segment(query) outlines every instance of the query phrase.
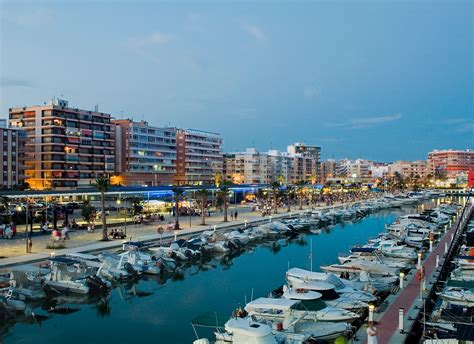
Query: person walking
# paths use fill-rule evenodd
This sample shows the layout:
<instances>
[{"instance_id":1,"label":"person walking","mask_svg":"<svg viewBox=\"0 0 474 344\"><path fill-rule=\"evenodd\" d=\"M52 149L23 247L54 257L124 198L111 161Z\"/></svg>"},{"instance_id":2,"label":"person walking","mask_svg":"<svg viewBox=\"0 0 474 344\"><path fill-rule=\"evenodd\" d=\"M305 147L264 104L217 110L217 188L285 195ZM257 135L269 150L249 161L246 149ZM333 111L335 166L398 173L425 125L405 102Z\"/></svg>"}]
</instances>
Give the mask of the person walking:
<instances>
[{"instance_id":1,"label":"person walking","mask_svg":"<svg viewBox=\"0 0 474 344\"><path fill-rule=\"evenodd\" d=\"M237 218L238 214L237 209L234 214L234 217L237 222Z\"/></svg>"},{"instance_id":2,"label":"person walking","mask_svg":"<svg viewBox=\"0 0 474 344\"><path fill-rule=\"evenodd\" d=\"M28 253L32 253L32 248L33 244L32 239L29 235L28 240Z\"/></svg>"}]
</instances>

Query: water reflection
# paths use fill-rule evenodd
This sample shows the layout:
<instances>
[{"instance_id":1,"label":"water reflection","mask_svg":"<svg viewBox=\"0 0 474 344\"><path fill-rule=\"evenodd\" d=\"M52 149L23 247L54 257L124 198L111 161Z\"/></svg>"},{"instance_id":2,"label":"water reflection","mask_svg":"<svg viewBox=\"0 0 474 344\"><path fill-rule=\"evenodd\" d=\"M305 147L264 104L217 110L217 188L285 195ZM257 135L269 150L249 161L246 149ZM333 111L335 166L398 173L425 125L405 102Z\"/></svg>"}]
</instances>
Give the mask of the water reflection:
<instances>
[{"instance_id":1,"label":"water reflection","mask_svg":"<svg viewBox=\"0 0 474 344\"><path fill-rule=\"evenodd\" d=\"M213 311L229 315L234 307L243 303L253 295L257 297L266 295L283 282L285 272L289 266L309 269L309 244L312 240L313 267L337 263L337 253L347 251L351 245L362 244L384 230L384 225L393 222L396 216L413 212L416 208L412 206L373 214L364 218L330 225L321 228L321 234L305 233L295 237L269 241L248 246L229 255L220 255L212 257L202 257L197 262L183 262L174 273L154 276L147 276L135 281L116 284L110 294L101 298L61 297L52 298L40 303L31 305L35 315L16 315L14 321L0 318L0 332L5 336L5 343L61 343L60 338L71 338L68 344L113 342L118 343L148 341L189 343L194 339L190 322L192 318L207 311ZM424 202L424 208L429 208L439 202ZM87 328L78 328L79 324L87 324ZM127 332L116 324L127 326Z\"/></svg>"}]
</instances>

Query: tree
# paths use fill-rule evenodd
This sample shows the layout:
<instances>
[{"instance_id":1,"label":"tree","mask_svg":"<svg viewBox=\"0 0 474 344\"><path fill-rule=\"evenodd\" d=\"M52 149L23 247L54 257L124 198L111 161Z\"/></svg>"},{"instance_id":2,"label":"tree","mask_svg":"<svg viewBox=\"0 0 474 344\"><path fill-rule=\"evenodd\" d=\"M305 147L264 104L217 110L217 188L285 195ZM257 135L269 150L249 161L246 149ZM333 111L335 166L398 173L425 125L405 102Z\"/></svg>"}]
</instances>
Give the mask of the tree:
<instances>
[{"instance_id":1,"label":"tree","mask_svg":"<svg viewBox=\"0 0 474 344\"><path fill-rule=\"evenodd\" d=\"M174 195L175 205L175 224L174 228L175 230L179 230L180 229L179 220L179 203L184 194L184 189L180 187L174 187L173 186L172 191Z\"/></svg>"},{"instance_id":2,"label":"tree","mask_svg":"<svg viewBox=\"0 0 474 344\"><path fill-rule=\"evenodd\" d=\"M209 190L205 189L202 189L196 192L197 198L199 200L201 211L201 225L206 225L205 220L205 215L207 206L207 202L209 194Z\"/></svg>"},{"instance_id":3,"label":"tree","mask_svg":"<svg viewBox=\"0 0 474 344\"><path fill-rule=\"evenodd\" d=\"M280 183L276 182L272 182L270 185L270 187L272 191L273 205L275 215L276 214L278 213L278 195L280 188Z\"/></svg>"},{"instance_id":4,"label":"tree","mask_svg":"<svg viewBox=\"0 0 474 344\"><path fill-rule=\"evenodd\" d=\"M109 191L111 184L110 185L110 180L109 178L104 176L99 176L101 177L98 177L93 185L100 193L101 203L101 208L102 230L102 241L104 241L108 240L108 236L106 219L105 210L105 194Z\"/></svg>"},{"instance_id":5,"label":"tree","mask_svg":"<svg viewBox=\"0 0 474 344\"><path fill-rule=\"evenodd\" d=\"M291 212L291 202L294 198L294 188L291 186L287 186L287 187L285 191L285 197L287 204L287 212Z\"/></svg>"},{"instance_id":6,"label":"tree","mask_svg":"<svg viewBox=\"0 0 474 344\"><path fill-rule=\"evenodd\" d=\"M219 188L218 195L218 199L222 202L224 211L224 217L223 222L228 222L227 212L229 203L228 202L228 197L230 190L230 183L228 182L223 182L221 186Z\"/></svg>"},{"instance_id":7,"label":"tree","mask_svg":"<svg viewBox=\"0 0 474 344\"><path fill-rule=\"evenodd\" d=\"M133 197L131 200L132 210L132 214L133 216L141 214L143 211L143 205L141 204L142 200L140 197Z\"/></svg>"},{"instance_id":8,"label":"tree","mask_svg":"<svg viewBox=\"0 0 474 344\"><path fill-rule=\"evenodd\" d=\"M299 210L302 210L303 208L304 190L306 186L306 182L303 180L301 180L296 183L298 199L299 199Z\"/></svg>"},{"instance_id":9,"label":"tree","mask_svg":"<svg viewBox=\"0 0 474 344\"><path fill-rule=\"evenodd\" d=\"M9 198L5 196L1 195L0 196L0 206L4 211L8 210L9 204Z\"/></svg>"},{"instance_id":10,"label":"tree","mask_svg":"<svg viewBox=\"0 0 474 344\"><path fill-rule=\"evenodd\" d=\"M91 205L89 200L85 200L82 205L81 210L81 215L85 221L86 221L88 226L90 225L90 221L91 221L94 216L95 218L96 211L95 207L94 207Z\"/></svg>"}]
</instances>

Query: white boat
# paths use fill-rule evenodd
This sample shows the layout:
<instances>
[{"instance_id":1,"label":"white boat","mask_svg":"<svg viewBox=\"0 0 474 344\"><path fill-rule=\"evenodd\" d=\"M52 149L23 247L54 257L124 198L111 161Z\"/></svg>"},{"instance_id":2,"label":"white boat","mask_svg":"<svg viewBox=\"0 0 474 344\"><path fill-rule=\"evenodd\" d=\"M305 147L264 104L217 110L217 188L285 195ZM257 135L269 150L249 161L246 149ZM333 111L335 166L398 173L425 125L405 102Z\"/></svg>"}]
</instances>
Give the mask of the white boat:
<instances>
[{"instance_id":1,"label":"white boat","mask_svg":"<svg viewBox=\"0 0 474 344\"><path fill-rule=\"evenodd\" d=\"M28 300L39 300L45 297L46 295L41 285L43 278L42 272L40 268L37 268L30 265L24 265L22 266L17 266L12 268L10 272L10 278L9 283L14 295L21 297L23 297Z\"/></svg>"},{"instance_id":2,"label":"white boat","mask_svg":"<svg viewBox=\"0 0 474 344\"><path fill-rule=\"evenodd\" d=\"M470 307L474 306L474 288L471 289L453 288L445 291L440 294L441 298L447 301L452 304L458 305L462 305Z\"/></svg>"},{"instance_id":3,"label":"white boat","mask_svg":"<svg viewBox=\"0 0 474 344\"><path fill-rule=\"evenodd\" d=\"M386 264L382 264L377 262L372 262L361 260L353 260L344 264L334 264L327 266L320 266L323 271L335 273L340 274L340 273L359 274L364 271L370 273L371 275L384 276L398 276L399 270L400 269L387 266Z\"/></svg>"},{"instance_id":4,"label":"white boat","mask_svg":"<svg viewBox=\"0 0 474 344\"><path fill-rule=\"evenodd\" d=\"M348 298L364 302L372 302L377 300L377 297L365 291L356 288L349 283L345 283L338 277L331 273L314 272L298 268L292 268L287 271L286 276L287 280L296 285L300 282L319 282L326 283L333 286L335 291L342 297Z\"/></svg>"},{"instance_id":5,"label":"white boat","mask_svg":"<svg viewBox=\"0 0 474 344\"><path fill-rule=\"evenodd\" d=\"M68 269L78 262L71 259L60 257L50 258L51 266L51 272L45 275L44 284L48 290L60 293L61 292L83 294L89 294L90 290L89 286L87 285L86 278L83 274L76 273L73 269Z\"/></svg>"},{"instance_id":6,"label":"white boat","mask_svg":"<svg viewBox=\"0 0 474 344\"><path fill-rule=\"evenodd\" d=\"M216 332L216 343L251 344L278 344L272 332L272 328L268 325L254 321L249 318L238 318L232 318L225 323L225 333Z\"/></svg>"}]
</instances>

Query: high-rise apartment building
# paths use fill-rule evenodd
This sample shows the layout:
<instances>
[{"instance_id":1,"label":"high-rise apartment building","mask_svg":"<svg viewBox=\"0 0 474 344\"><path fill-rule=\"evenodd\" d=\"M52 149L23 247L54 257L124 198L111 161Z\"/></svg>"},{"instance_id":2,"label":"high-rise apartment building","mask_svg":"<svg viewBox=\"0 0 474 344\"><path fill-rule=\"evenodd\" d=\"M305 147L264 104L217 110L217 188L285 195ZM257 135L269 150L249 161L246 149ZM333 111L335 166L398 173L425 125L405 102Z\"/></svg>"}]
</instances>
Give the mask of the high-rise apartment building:
<instances>
[{"instance_id":1,"label":"high-rise apartment building","mask_svg":"<svg viewBox=\"0 0 474 344\"><path fill-rule=\"evenodd\" d=\"M147 185L151 186L172 184L176 168L176 128L163 128L151 126L146 121L135 122L129 119L112 121L115 126L115 150L116 154L115 161L115 176L111 179L114 183L126 186L135 185Z\"/></svg>"},{"instance_id":2,"label":"high-rise apartment building","mask_svg":"<svg viewBox=\"0 0 474 344\"><path fill-rule=\"evenodd\" d=\"M215 183L216 174L223 174L223 165L222 138L219 134L203 131L191 129L178 129L176 135L176 145L177 149L176 162L176 174L173 182L179 185L189 184L194 185L207 185Z\"/></svg>"},{"instance_id":3,"label":"high-rise apartment building","mask_svg":"<svg viewBox=\"0 0 474 344\"><path fill-rule=\"evenodd\" d=\"M287 151L290 156L297 157L304 157L299 160L299 165L304 164L305 166L301 168L308 169L304 173L306 177L305 180L309 178L314 181L314 179L321 181L321 166L320 161L321 147L306 144L301 142L297 142L287 147Z\"/></svg>"},{"instance_id":4,"label":"high-rise apartment building","mask_svg":"<svg viewBox=\"0 0 474 344\"><path fill-rule=\"evenodd\" d=\"M427 159L429 173L435 176L440 175L444 175L449 178L454 178L463 173L474 170L474 151L469 149L465 150L434 150L428 154L428 161Z\"/></svg>"},{"instance_id":5,"label":"high-rise apartment building","mask_svg":"<svg viewBox=\"0 0 474 344\"><path fill-rule=\"evenodd\" d=\"M10 126L22 128L26 131L25 166L26 180L32 189L71 188L90 185L99 175L111 175L114 171L114 129L111 123L111 115L99 112L96 107L95 111L71 108L65 100L56 99L44 105L14 108L9 109Z\"/></svg>"},{"instance_id":6,"label":"high-rise apartment building","mask_svg":"<svg viewBox=\"0 0 474 344\"><path fill-rule=\"evenodd\" d=\"M2 120L0 123L0 135L2 144L0 147L0 189L8 189L21 186L25 180L24 170L25 156L24 157L25 151L26 131L16 128L7 128L6 120Z\"/></svg>"}]
</instances>

